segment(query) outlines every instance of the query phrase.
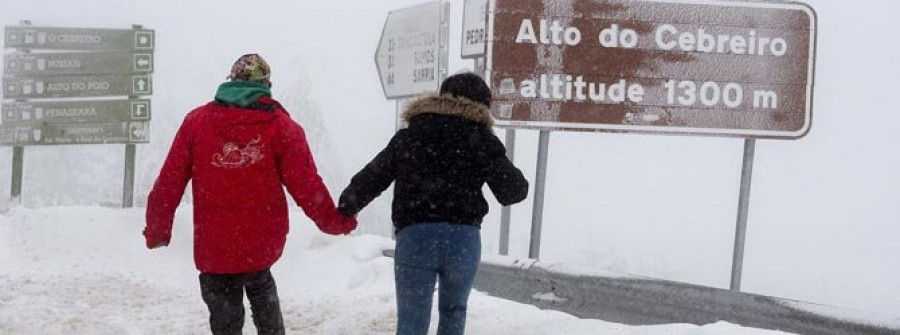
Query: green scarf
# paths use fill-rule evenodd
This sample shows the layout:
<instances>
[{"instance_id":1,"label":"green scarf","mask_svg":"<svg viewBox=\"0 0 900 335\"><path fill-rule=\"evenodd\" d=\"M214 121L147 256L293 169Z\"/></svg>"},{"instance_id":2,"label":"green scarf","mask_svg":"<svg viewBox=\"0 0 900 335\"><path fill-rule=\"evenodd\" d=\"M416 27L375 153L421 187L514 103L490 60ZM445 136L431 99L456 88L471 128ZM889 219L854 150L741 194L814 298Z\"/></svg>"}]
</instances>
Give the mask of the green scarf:
<instances>
[{"instance_id":1,"label":"green scarf","mask_svg":"<svg viewBox=\"0 0 900 335\"><path fill-rule=\"evenodd\" d=\"M215 99L216 101L244 108L252 106L262 96L266 96L271 97L271 91L267 86L261 83L242 81L231 81L220 85L216 93Z\"/></svg>"}]
</instances>

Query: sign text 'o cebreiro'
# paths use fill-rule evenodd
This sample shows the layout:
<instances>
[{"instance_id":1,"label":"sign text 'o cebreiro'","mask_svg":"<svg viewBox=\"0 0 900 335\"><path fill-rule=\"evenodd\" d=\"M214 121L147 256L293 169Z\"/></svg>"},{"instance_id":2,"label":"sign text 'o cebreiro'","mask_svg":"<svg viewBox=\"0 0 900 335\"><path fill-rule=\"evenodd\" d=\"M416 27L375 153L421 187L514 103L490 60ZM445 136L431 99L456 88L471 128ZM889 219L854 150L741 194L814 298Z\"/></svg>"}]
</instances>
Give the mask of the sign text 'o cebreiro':
<instances>
[{"instance_id":1,"label":"sign text 'o cebreiro'","mask_svg":"<svg viewBox=\"0 0 900 335\"><path fill-rule=\"evenodd\" d=\"M71 28L35 27L25 26L8 26L5 30L5 47L12 48L39 50L79 50L102 51L120 51L124 50L147 51L153 50L155 46L155 35L153 30L139 29L105 29Z\"/></svg>"},{"instance_id":2,"label":"sign text 'o cebreiro'","mask_svg":"<svg viewBox=\"0 0 900 335\"><path fill-rule=\"evenodd\" d=\"M743 2L711 0L692 3L679 1L495 0L491 12L492 37L489 41L489 78L495 94L492 114L500 127L657 133L793 139L803 137L811 128L816 35L816 16L811 7L795 2Z\"/></svg>"},{"instance_id":3,"label":"sign text 'o cebreiro'","mask_svg":"<svg viewBox=\"0 0 900 335\"><path fill-rule=\"evenodd\" d=\"M436 91L447 68L449 4L437 1L427 3L390 12L386 20L375 56L376 63L385 95L389 99L405 98L428 92Z\"/></svg>"}]
</instances>

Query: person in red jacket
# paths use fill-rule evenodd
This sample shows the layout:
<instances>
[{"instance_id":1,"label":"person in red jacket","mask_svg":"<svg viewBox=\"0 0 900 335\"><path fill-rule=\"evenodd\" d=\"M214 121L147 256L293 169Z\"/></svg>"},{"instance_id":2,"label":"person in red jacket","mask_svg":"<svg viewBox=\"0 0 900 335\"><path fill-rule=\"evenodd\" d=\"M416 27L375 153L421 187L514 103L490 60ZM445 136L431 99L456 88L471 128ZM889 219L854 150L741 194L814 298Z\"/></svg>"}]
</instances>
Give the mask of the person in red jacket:
<instances>
[{"instance_id":1,"label":"person in red jacket","mask_svg":"<svg viewBox=\"0 0 900 335\"><path fill-rule=\"evenodd\" d=\"M194 260L199 271L202 296L210 312L210 324L213 334L240 334L244 321L243 295L246 290L258 334L285 334L275 283L269 269L281 256L288 231L288 208L283 186L320 230L329 234L348 234L357 227L355 218L342 215L336 209L332 198L319 176L303 130L271 95L270 67L258 54L241 56L234 65L228 81L220 86L213 101L190 112L186 117L176 135L160 174L149 196L144 234L148 248L152 249L169 245L175 211L181 201L187 182L192 180L194 223Z\"/></svg>"}]
</instances>

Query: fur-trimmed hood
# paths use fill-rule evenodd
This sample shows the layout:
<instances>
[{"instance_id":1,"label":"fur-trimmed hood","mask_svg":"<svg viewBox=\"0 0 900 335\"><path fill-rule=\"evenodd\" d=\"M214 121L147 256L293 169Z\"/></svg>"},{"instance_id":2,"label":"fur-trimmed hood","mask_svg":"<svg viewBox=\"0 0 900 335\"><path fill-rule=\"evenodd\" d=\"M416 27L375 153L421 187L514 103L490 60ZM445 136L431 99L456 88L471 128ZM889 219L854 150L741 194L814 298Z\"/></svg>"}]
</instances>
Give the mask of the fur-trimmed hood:
<instances>
[{"instance_id":1,"label":"fur-trimmed hood","mask_svg":"<svg viewBox=\"0 0 900 335\"><path fill-rule=\"evenodd\" d=\"M423 114L435 114L456 116L483 124L490 129L493 125L493 120L490 114L490 109L484 105L465 98L444 94L446 95L430 95L422 97L410 103L402 116L403 120L408 123L414 117Z\"/></svg>"}]
</instances>

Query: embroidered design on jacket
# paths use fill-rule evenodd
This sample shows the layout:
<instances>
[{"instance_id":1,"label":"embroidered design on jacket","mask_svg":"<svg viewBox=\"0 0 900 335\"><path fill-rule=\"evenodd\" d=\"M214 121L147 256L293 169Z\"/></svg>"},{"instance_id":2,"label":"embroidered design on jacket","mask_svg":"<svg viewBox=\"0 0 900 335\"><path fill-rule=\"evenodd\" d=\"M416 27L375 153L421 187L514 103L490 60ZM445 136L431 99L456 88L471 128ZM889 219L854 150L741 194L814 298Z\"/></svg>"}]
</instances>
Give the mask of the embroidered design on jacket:
<instances>
[{"instance_id":1,"label":"embroidered design on jacket","mask_svg":"<svg viewBox=\"0 0 900 335\"><path fill-rule=\"evenodd\" d=\"M222 168L236 169L248 167L260 161L264 156L262 152L261 136L258 135L256 139L252 140L242 149L240 145L233 142L229 142L224 145L222 153L216 153L213 157L212 165Z\"/></svg>"}]
</instances>

